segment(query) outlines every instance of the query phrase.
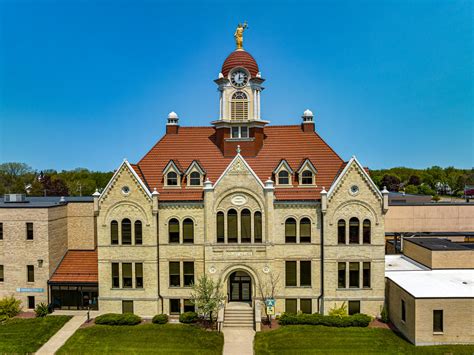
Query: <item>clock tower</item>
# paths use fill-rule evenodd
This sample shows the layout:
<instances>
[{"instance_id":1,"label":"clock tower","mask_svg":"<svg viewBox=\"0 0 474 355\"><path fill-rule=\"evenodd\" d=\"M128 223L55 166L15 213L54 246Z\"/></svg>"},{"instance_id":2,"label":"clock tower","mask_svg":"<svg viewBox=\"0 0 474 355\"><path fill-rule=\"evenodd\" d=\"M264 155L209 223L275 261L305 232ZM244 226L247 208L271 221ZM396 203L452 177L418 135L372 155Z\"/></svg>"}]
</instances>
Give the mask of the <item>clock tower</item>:
<instances>
[{"instance_id":1,"label":"clock tower","mask_svg":"<svg viewBox=\"0 0 474 355\"><path fill-rule=\"evenodd\" d=\"M243 49L243 32L247 27L246 23L239 24L234 35L237 48L225 59L218 77L215 81L218 86L219 96L219 119L212 122L216 129L216 143L226 156L234 154L238 144L241 148L241 154L253 156L257 154L263 144L263 130L268 121L261 120L260 99L264 80L261 76L258 65L252 55Z\"/></svg>"}]
</instances>

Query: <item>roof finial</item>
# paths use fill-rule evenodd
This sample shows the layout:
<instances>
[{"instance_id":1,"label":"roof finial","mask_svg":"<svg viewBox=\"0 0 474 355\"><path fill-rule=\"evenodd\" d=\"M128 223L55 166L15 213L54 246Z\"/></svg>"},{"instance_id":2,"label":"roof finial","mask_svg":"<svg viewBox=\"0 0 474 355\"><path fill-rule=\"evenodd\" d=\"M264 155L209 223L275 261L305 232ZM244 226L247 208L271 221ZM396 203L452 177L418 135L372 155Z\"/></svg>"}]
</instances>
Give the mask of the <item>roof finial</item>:
<instances>
[{"instance_id":1,"label":"roof finial","mask_svg":"<svg viewBox=\"0 0 474 355\"><path fill-rule=\"evenodd\" d=\"M240 155L241 150L240 145L237 145L236 151L238 155L239 153Z\"/></svg>"},{"instance_id":2,"label":"roof finial","mask_svg":"<svg viewBox=\"0 0 474 355\"><path fill-rule=\"evenodd\" d=\"M234 34L237 50L243 50L243 34L244 30L248 28L247 22L246 20L243 24L239 23Z\"/></svg>"}]
</instances>

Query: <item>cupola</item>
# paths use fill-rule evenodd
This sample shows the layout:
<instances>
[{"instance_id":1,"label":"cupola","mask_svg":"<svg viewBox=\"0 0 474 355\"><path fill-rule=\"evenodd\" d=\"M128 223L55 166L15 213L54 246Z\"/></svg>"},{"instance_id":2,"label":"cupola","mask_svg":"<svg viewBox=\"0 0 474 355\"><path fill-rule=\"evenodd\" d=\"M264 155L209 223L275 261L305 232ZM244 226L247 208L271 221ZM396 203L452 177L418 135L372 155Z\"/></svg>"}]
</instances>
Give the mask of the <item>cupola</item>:
<instances>
[{"instance_id":1,"label":"cupola","mask_svg":"<svg viewBox=\"0 0 474 355\"><path fill-rule=\"evenodd\" d=\"M305 132L313 132L315 131L314 116L312 111L308 109L306 109L303 114L302 117L302 130Z\"/></svg>"},{"instance_id":2,"label":"cupola","mask_svg":"<svg viewBox=\"0 0 474 355\"><path fill-rule=\"evenodd\" d=\"M177 114L173 111L171 111L168 115L167 123L166 128L166 133L169 134L176 134L178 133L179 125L179 118Z\"/></svg>"}]
</instances>

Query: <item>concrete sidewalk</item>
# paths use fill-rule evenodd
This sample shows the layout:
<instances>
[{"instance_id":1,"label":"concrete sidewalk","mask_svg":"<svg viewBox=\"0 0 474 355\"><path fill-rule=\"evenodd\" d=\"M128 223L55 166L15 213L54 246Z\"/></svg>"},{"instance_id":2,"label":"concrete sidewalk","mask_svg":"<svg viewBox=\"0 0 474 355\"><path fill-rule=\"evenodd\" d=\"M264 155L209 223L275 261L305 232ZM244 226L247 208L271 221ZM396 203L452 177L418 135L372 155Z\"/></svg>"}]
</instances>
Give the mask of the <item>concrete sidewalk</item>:
<instances>
[{"instance_id":1,"label":"concrete sidewalk","mask_svg":"<svg viewBox=\"0 0 474 355\"><path fill-rule=\"evenodd\" d=\"M45 355L53 355L75 332L87 319L87 315L83 313L81 314L75 315L52 337L36 352L36 354Z\"/></svg>"},{"instance_id":2,"label":"concrete sidewalk","mask_svg":"<svg viewBox=\"0 0 474 355\"><path fill-rule=\"evenodd\" d=\"M253 355L253 343L255 332L252 328L241 328L223 327L224 340L224 344L223 355Z\"/></svg>"}]
</instances>

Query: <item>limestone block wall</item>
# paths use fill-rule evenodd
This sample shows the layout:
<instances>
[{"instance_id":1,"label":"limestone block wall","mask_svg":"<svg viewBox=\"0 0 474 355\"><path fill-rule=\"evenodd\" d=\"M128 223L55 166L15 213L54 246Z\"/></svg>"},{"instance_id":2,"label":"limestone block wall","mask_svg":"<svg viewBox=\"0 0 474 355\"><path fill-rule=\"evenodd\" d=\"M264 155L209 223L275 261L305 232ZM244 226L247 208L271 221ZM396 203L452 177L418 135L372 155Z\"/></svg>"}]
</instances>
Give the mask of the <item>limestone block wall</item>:
<instances>
[{"instance_id":1,"label":"limestone block wall","mask_svg":"<svg viewBox=\"0 0 474 355\"><path fill-rule=\"evenodd\" d=\"M6 296L12 295L21 300L23 308L26 309L28 305L28 296L34 296L36 304L42 302L48 303L47 294L47 281L50 275L51 268L49 254L49 230L57 227L52 227L49 218L48 208L2 208L0 211L0 219L3 223L3 228L4 238L0 242L0 264L4 266L4 282L0 282L0 298ZM27 221L33 223L34 240L26 240L26 225ZM34 282L27 282L27 265L34 265ZM57 207L59 216L61 214L60 210L65 207ZM61 223L53 221L53 224Z\"/></svg>"},{"instance_id":2,"label":"limestone block wall","mask_svg":"<svg viewBox=\"0 0 474 355\"><path fill-rule=\"evenodd\" d=\"M361 312L375 316L379 314L384 302L384 269L385 241L384 222L382 208L382 198L376 189L367 178L360 167L354 162L348 168L346 173L328 197L327 209L324 216L324 313L351 300L360 301ZM338 262L370 262L371 269L370 288L362 288L362 264L360 264L360 288L338 288ZM359 219L359 244L349 244L349 221L353 216ZM362 226L365 219L371 220L371 233L370 244L363 244L363 230ZM338 222L341 218L346 224L346 244L338 244ZM357 186L357 193L352 191L353 186ZM346 272L346 280L350 273Z\"/></svg>"},{"instance_id":3,"label":"limestone block wall","mask_svg":"<svg viewBox=\"0 0 474 355\"><path fill-rule=\"evenodd\" d=\"M68 249L85 250L94 250L96 245L96 232L94 212L92 202L69 202L67 205L67 225L68 245Z\"/></svg>"},{"instance_id":4,"label":"limestone block wall","mask_svg":"<svg viewBox=\"0 0 474 355\"><path fill-rule=\"evenodd\" d=\"M413 296L408 293L391 280L387 278L387 308L390 320L395 326L410 342L415 343L416 341L416 328L417 310ZM402 319L402 308L401 303L402 299L405 303L405 311L406 317L404 322Z\"/></svg>"},{"instance_id":5,"label":"limestone block wall","mask_svg":"<svg viewBox=\"0 0 474 355\"><path fill-rule=\"evenodd\" d=\"M97 219L97 243L99 267L99 310L106 312L122 312L122 300L132 300L134 304L134 312L142 316L152 316L159 311L158 264L158 252L157 243L158 239L157 216L153 214L151 196L143 189L127 166L123 164L108 189L103 193L99 201L99 209ZM144 287L140 288L135 288L135 269L133 266L133 288L123 288L121 263L143 263ZM124 218L130 219L132 224L132 245L122 245L121 238L121 223ZM120 263L120 288L112 288L112 263ZM111 232L110 225L113 220L119 221L119 245L111 245ZM134 222L138 220L142 221L142 244L136 246Z\"/></svg>"}]
</instances>

